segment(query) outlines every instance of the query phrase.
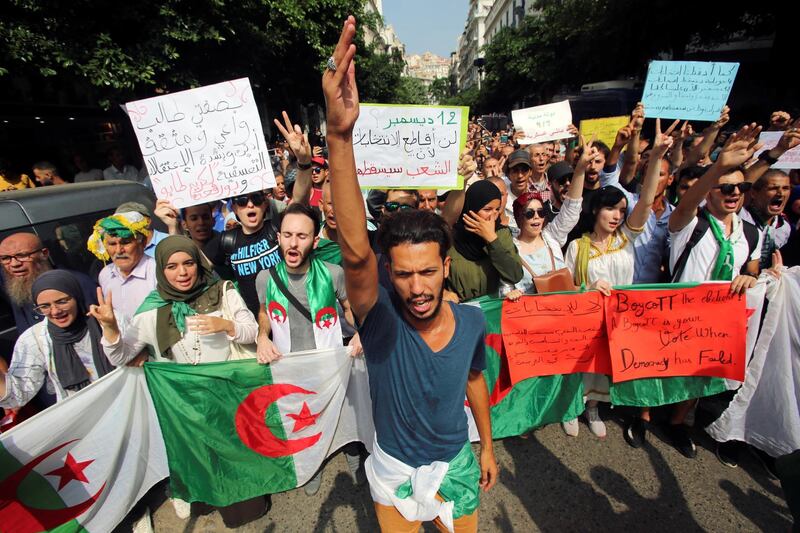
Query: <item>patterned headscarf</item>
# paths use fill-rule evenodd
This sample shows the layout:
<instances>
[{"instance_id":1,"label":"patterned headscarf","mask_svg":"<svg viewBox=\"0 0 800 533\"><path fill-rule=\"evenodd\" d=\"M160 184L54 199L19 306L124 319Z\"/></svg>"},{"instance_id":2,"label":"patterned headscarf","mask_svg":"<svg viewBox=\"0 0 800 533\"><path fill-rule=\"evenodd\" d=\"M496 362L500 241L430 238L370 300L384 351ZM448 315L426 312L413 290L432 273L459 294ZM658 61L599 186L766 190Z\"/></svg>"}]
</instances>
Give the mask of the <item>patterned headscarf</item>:
<instances>
[{"instance_id":1,"label":"patterned headscarf","mask_svg":"<svg viewBox=\"0 0 800 533\"><path fill-rule=\"evenodd\" d=\"M137 212L126 212L122 213L117 213L99 220L95 223L92 234L89 238L87 244L88 249L99 259L103 261L108 261L110 257L105 247L104 240L105 236L128 238L138 235L142 235L146 238L150 237L151 231L149 228L150 219Z\"/></svg>"}]
</instances>

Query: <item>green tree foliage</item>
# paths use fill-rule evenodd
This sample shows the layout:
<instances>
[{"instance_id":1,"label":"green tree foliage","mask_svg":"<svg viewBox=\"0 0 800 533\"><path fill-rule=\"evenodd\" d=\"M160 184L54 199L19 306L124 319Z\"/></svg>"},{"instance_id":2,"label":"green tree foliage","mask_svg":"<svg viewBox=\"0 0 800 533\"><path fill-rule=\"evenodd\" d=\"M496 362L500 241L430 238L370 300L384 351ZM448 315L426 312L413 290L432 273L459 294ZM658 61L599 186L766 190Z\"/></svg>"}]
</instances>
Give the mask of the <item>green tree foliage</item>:
<instances>
[{"instance_id":1,"label":"green tree foliage","mask_svg":"<svg viewBox=\"0 0 800 533\"><path fill-rule=\"evenodd\" d=\"M428 87L429 96L431 101L437 102L441 103L450 97L450 82L449 78L435 78Z\"/></svg>"},{"instance_id":2,"label":"green tree foliage","mask_svg":"<svg viewBox=\"0 0 800 533\"><path fill-rule=\"evenodd\" d=\"M348 14L362 15L362 2L358 0L201 0L194 2L175 0L138 0L134 2L109 2L101 0L12 0L6 3L0 25L0 79L23 79L38 94L33 96L38 101L47 101L47 87L75 88L73 97L86 101L87 93L107 105L129 99L247 76L257 91L271 99L287 101L321 101L320 71L338 38L342 22Z\"/></svg>"},{"instance_id":3,"label":"green tree foliage","mask_svg":"<svg viewBox=\"0 0 800 533\"><path fill-rule=\"evenodd\" d=\"M539 0L537 14L526 17L518 27L505 29L498 33L484 51L486 70L481 101L493 108L503 108L523 98L544 101L563 88L574 88L584 83L630 76L645 76L648 61L665 52L675 59L683 59L690 45L711 45L747 36L770 34L781 26L779 9L772 3L741 5L720 0L701 2L682 0L652 0L644 4L635 0Z\"/></svg>"},{"instance_id":4,"label":"green tree foliage","mask_svg":"<svg viewBox=\"0 0 800 533\"><path fill-rule=\"evenodd\" d=\"M424 83L420 79L404 76L401 77L396 91L390 103L409 104L423 105L429 103L428 90Z\"/></svg>"},{"instance_id":5,"label":"green tree foliage","mask_svg":"<svg viewBox=\"0 0 800 533\"><path fill-rule=\"evenodd\" d=\"M402 56L398 50L394 50L391 54L378 53L374 47L359 46L357 50L356 63L356 75L359 91L359 96L362 102L380 103L395 102L395 97L401 85L401 81L404 64Z\"/></svg>"}]
</instances>

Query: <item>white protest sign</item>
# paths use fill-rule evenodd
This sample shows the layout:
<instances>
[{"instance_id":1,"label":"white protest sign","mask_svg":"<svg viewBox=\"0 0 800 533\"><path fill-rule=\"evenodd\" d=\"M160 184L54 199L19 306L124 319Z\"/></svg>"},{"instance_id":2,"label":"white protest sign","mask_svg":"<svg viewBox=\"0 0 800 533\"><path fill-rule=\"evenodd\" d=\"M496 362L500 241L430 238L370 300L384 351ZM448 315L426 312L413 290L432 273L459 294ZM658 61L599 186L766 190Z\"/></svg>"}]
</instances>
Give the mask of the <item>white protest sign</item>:
<instances>
[{"instance_id":1,"label":"white protest sign","mask_svg":"<svg viewBox=\"0 0 800 533\"><path fill-rule=\"evenodd\" d=\"M226 198L273 187L275 182L259 116L248 78L243 78L222 83L127 103L126 108L129 115L157 198L168 200L179 208Z\"/></svg>"},{"instance_id":2,"label":"white protest sign","mask_svg":"<svg viewBox=\"0 0 800 533\"><path fill-rule=\"evenodd\" d=\"M786 152L785 152L771 168L780 169L795 169L800 168L800 145ZM757 157L761 152L774 148L777 144L784 132L780 131L763 131L759 137L759 141L765 145L755 153L753 157Z\"/></svg>"},{"instance_id":3,"label":"white protest sign","mask_svg":"<svg viewBox=\"0 0 800 533\"><path fill-rule=\"evenodd\" d=\"M362 104L359 117L353 132L353 142L358 180L361 188L450 189L459 188L464 179L457 174L459 153L465 147L469 107Z\"/></svg>"},{"instance_id":4,"label":"white protest sign","mask_svg":"<svg viewBox=\"0 0 800 533\"><path fill-rule=\"evenodd\" d=\"M565 101L512 111L512 119L515 129L524 131L525 137L519 140L519 144L533 144L553 140L569 138L573 135L568 131L568 127L572 122L572 116L569 101Z\"/></svg>"}]
</instances>

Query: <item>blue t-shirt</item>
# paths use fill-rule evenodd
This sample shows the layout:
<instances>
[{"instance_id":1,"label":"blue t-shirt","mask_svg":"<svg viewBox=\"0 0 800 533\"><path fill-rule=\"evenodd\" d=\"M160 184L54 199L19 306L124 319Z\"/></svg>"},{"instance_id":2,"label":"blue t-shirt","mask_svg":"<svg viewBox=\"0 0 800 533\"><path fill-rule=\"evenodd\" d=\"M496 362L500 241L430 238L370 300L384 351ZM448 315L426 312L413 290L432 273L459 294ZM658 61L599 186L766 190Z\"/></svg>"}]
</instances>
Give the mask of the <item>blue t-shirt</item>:
<instances>
[{"instance_id":1,"label":"blue t-shirt","mask_svg":"<svg viewBox=\"0 0 800 533\"><path fill-rule=\"evenodd\" d=\"M449 461L456 456L468 440L468 425L465 410L465 397L467 380L470 370L482 371L485 367L484 318L479 308L450 303L456 322L454 334L448 344L438 352L433 352L413 327L404 320L399 304L383 287L379 287L378 300L365 318L359 330L368 368L373 417L379 445L386 453L414 468L436 461Z\"/></svg>"}]
</instances>

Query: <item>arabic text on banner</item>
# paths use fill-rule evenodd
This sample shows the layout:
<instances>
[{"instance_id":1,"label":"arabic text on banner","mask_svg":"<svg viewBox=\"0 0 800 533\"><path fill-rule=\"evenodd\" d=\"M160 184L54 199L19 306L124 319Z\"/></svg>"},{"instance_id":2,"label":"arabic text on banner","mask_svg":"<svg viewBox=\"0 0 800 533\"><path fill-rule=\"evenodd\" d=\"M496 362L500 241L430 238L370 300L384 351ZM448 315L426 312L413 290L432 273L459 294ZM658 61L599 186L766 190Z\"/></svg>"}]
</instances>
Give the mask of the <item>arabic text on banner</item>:
<instances>
[{"instance_id":1,"label":"arabic text on banner","mask_svg":"<svg viewBox=\"0 0 800 533\"><path fill-rule=\"evenodd\" d=\"M581 134L588 142L595 134L598 141L605 143L609 147L613 146L618 130L628 125L630 118L627 116L614 116L616 117L599 118L595 119L581 120L579 129Z\"/></svg>"},{"instance_id":2,"label":"arabic text on banner","mask_svg":"<svg viewBox=\"0 0 800 533\"><path fill-rule=\"evenodd\" d=\"M568 128L572 121L572 115L569 101L560 102L512 111L512 119L515 129L524 131L525 137L519 140L519 144L525 145L572 137L568 130Z\"/></svg>"},{"instance_id":3,"label":"arabic text on banner","mask_svg":"<svg viewBox=\"0 0 800 533\"><path fill-rule=\"evenodd\" d=\"M771 168L786 170L800 168L800 145L785 152ZM760 153L766 150L770 150L776 146L784 131L765 131L760 134L759 140L764 146L755 153L753 157L758 157Z\"/></svg>"},{"instance_id":4,"label":"arabic text on banner","mask_svg":"<svg viewBox=\"0 0 800 533\"><path fill-rule=\"evenodd\" d=\"M647 78L644 86L642 100L645 107L647 117L709 121L716 121L727 101L739 67L739 63L682 61L652 61L649 66Z\"/></svg>"},{"instance_id":5,"label":"arabic text on banner","mask_svg":"<svg viewBox=\"0 0 800 533\"><path fill-rule=\"evenodd\" d=\"M358 180L361 188L452 189L460 187L463 180L457 173L459 153L465 147L468 116L468 107L420 106L362 104L360 114L353 132L353 142Z\"/></svg>"},{"instance_id":6,"label":"arabic text on banner","mask_svg":"<svg viewBox=\"0 0 800 533\"><path fill-rule=\"evenodd\" d=\"M132 102L126 105L154 190L159 199L167 199L179 208L271 188L275 183L259 116L248 78L236 80Z\"/></svg>"}]
</instances>

